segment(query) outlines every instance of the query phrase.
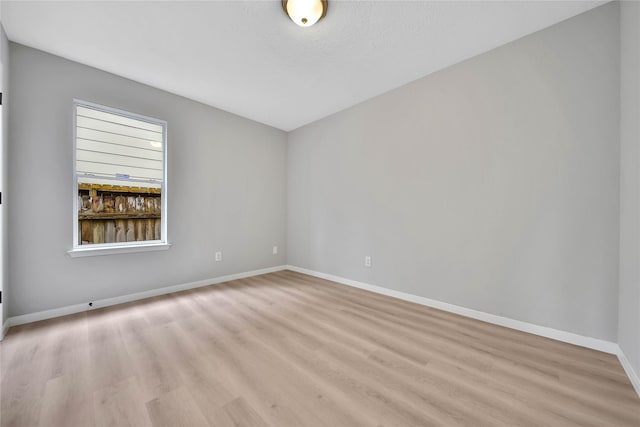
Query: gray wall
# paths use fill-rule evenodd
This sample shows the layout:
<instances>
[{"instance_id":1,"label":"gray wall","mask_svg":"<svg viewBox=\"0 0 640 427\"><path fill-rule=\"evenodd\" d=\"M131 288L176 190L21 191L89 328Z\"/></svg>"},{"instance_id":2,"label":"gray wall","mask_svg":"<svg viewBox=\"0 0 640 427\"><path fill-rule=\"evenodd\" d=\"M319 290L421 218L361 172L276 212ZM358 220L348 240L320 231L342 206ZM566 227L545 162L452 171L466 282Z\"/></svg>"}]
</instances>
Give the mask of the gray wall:
<instances>
[{"instance_id":1,"label":"gray wall","mask_svg":"<svg viewBox=\"0 0 640 427\"><path fill-rule=\"evenodd\" d=\"M9 288L8 290L9 276L8 268L9 264L8 256L9 252L8 239L8 215L7 211L8 181L8 117L9 110L6 106L9 101L9 43L3 27L0 24L0 58L2 70L2 82L3 104L5 105L2 109L2 134L0 134L2 155L2 164L0 168L2 175L2 186L0 189L2 192L2 206L3 211L2 220L0 226L2 229L2 250L0 251L2 255L0 272L2 279L3 308L2 323L3 325L9 316L8 305Z\"/></svg>"},{"instance_id":2,"label":"gray wall","mask_svg":"<svg viewBox=\"0 0 640 427\"><path fill-rule=\"evenodd\" d=\"M640 375L640 3L626 1L621 3L621 128L620 136L621 146L621 212L620 235L620 270L619 343L625 355L633 366L636 373Z\"/></svg>"},{"instance_id":3,"label":"gray wall","mask_svg":"<svg viewBox=\"0 0 640 427\"><path fill-rule=\"evenodd\" d=\"M10 104L9 189L12 201L9 205L10 287L9 311L12 316L224 275L286 264L286 191L287 135L279 130L128 80L36 50L11 43L10 84L13 99ZM173 246L168 251L71 259L65 254L72 244L72 98L78 98L168 121L168 237ZM224 251L224 262L214 262L215 250ZM272 245L279 245L279 255L272 255Z\"/></svg>"},{"instance_id":4,"label":"gray wall","mask_svg":"<svg viewBox=\"0 0 640 427\"><path fill-rule=\"evenodd\" d=\"M288 264L378 285L507 317L611 341L617 340L619 191L619 6L614 2L424 78L339 113L289 133L288 190ZM373 268L364 268L364 255L372 256Z\"/></svg>"}]
</instances>

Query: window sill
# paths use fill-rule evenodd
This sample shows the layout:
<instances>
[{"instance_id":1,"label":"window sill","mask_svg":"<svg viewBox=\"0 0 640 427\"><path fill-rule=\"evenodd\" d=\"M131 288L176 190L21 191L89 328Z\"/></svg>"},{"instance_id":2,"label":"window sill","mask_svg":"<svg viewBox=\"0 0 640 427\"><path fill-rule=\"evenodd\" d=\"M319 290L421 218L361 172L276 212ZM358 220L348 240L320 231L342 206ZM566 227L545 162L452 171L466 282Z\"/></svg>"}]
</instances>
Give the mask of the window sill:
<instances>
[{"instance_id":1,"label":"window sill","mask_svg":"<svg viewBox=\"0 0 640 427\"><path fill-rule=\"evenodd\" d=\"M163 242L161 243L149 243L139 244L119 245L115 245L92 247L80 247L67 251L68 255L73 258L80 257L96 256L120 254L155 251L162 251L167 250L171 247L170 243Z\"/></svg>"}]
</instances>

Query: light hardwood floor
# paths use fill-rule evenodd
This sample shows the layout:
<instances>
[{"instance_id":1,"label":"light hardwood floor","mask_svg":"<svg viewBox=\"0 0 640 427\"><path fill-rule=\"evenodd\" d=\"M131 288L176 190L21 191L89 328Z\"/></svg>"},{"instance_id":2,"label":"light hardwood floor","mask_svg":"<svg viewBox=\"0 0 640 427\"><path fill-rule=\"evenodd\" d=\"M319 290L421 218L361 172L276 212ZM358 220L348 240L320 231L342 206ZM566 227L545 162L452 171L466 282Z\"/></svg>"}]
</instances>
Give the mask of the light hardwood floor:
<instances>
[{"instance_id":1,"label":"light hardwood floor","mask_svg":"<svg viewBox=\"0 0 640 427\"><path fill-rule=\"evenodd\" d=\"M517 426L640 426L640 401L615 356L539 337L288 271L284 271L12 328L2 344L1 426L269 426Z\"/></svg>"}]
</instances>

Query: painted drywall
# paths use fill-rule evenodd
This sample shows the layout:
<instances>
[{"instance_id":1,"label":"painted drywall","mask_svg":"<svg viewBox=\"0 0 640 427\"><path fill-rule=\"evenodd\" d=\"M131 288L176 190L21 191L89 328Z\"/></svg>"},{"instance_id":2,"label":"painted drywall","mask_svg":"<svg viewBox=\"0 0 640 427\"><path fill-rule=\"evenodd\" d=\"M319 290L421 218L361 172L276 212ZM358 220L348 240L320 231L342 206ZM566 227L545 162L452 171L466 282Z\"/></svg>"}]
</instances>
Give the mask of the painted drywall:
<instances>
[{"instance_id":1,"label":"painted drywall","mask_svg":"<svg viewBox=\"0 0 640 427\"><path fill-rule=\"evenodd\" d=\"M619 5L611 3L414 82L288 134L288 264L510 318L609 341L617 340L619 192ZM364 267L365 256L372 256L372 268Z\"/></svg>"},{"instance_id":2,"label":"painted drywall","mask_svg":"<svg viewBox=\"0 0 640 427\"><path fill-rule=\"evenodd\" d=\"M10 43L10 88L12 95L9 120L9 190L12 196L9 210L10 316L14 316L195 281L286 264L286 189L287 135L281 131L226 112L24 46ZM168 124L168 237L172 247L167 251L79 258L70 258L66 253L72 244L72 211L73 189L72 164L72 102L76 98L165 120ZM223 262L214 262L214 251L223 251ZM271 254L274 244L280 248L278 255Z\"/></svg>"},{"instance_id":3,"label":"painted drywall","mask_svg":"<svg viewBox=\"0 0 640 427\"><path fill-rule=\"evenodd\" d=\"M9 316L8 305L8 282L9 278L8 271L8 256L9 252L8 243L8 231L7 196L10 194L7 192L8 174L8 109L6 106L9 101L9 43L7 37L1 24L0 25L0 53L2 86L0 89L3 95L2 120L2 125L0 135L1 142L0 169L1 173L0 180L0 190L2 193L2 206L0 210L0 244L2 245L0 251L0 272L2 283L0 287L3 297L1 320L3 325Z\"/></svg>"},{"instance_id":4,"label":"painted drywall","mask_svg":"<svg viewBox=\"0 0 640 427\"><path fill-rule=\"evenodd\" d=\"M636 373L640 374L640 2L623 1L620 8L621 74L621 111L620 130L621 160L620 169L621 192L620 253L619 326L618 338L620 346Z\"/></svg>"}]
</instances>

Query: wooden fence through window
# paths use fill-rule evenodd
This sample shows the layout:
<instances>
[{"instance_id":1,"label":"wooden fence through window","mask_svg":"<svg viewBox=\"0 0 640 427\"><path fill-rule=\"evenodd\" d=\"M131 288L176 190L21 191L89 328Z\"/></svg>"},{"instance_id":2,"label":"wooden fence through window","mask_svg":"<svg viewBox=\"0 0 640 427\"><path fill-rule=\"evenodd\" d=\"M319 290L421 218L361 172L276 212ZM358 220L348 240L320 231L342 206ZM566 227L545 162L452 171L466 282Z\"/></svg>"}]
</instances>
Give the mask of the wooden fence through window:
<instances>
[{"instance_id":1,"label":"wooden fence through window","mask_svg":"<svg viewBox=\"0 0 640 427\"><path fill-rule=\"evenodd\" d=\"M80 183L78 190L78 245L90 244L155 240L161 240L161 217L162 211L161 192L159 188L102 185L98 184L86 184Z\"/></svg>"}]
</instances>

